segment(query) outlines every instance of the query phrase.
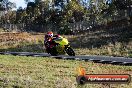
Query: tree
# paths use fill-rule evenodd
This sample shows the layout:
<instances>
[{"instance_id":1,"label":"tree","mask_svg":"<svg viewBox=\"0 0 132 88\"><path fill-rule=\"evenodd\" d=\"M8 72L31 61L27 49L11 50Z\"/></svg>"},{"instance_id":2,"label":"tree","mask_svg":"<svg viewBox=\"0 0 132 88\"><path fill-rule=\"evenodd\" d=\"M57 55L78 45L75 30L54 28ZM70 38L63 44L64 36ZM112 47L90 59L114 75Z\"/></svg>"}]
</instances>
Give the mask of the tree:
<instances>
[{"instance_id":1,"label":"tree","mask_svg":"<svg viewBox=\"0 0 132 88\"><path fill-rule=\"evenodd\" d=\"M10 10L14 8L16 8L16 4L11 2L8 0L4 0L1 2L1 6L4 8L6 9L4 10Z\"/></svg>"},{"instance_id":2,"label":"tree","mask_svg":"<svg viewBox=\"0 0 132 88\"><path fill-rule=\"evenodd\" d=\"M24 10L23 11L22 7L20 7L17 9L16 16L16 23L24 23L22 22L23 20L23 16L24 18L23 14Z\"/></svg>"}]
</instances>

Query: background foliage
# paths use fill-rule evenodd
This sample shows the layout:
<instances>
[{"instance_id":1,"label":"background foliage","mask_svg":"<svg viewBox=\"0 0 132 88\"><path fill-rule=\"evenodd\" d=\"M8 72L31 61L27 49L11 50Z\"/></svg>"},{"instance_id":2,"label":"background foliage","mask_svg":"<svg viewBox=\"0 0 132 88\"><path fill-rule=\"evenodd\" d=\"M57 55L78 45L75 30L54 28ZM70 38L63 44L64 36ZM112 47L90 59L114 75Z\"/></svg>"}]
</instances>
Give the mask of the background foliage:
<instances>
[{"instance_id":1,"label":"background foliage","mask_svg":"<svg viewBox=\"0 0 132 88\"><path fill-rule=\"evenodd\" d=\"M104 26L110 27L109 26L115 29L116 29L117 25L120 25L120 27L130 25L132 22L132 15L131 7L132 1L130 0L123 1L119 0L81 0L83 1L77 0L34 0L34 2L30 2L30 0L25 0L26 3L27 1L27 7L25 8L20 7L15 11L11 9L15 8L17 8L16 7L15 3L13 3L7 0L1 0L0 9L0 14L1 12L0 19L1 20L0 23L1 25L6 24L22 24L22 30L20 31L34 31L43 32L45 29L46 31L51 30L56 31L63 34L67 33L69 34L71 30L73 30L69 24L80 23L78 22L85 23L86 26L85 30L86 29ZM38 25L42 27L41 28L39 27L37 28ZM74 28L77 29L75 26ZM4 15L1 14L4 13ZM116 24L114 23L115 21L116 23ZM33 26L34 24L35 26L35 27ZM85 27L84 25L81 26L83 26Z\"/></svg>"}]
</instances>

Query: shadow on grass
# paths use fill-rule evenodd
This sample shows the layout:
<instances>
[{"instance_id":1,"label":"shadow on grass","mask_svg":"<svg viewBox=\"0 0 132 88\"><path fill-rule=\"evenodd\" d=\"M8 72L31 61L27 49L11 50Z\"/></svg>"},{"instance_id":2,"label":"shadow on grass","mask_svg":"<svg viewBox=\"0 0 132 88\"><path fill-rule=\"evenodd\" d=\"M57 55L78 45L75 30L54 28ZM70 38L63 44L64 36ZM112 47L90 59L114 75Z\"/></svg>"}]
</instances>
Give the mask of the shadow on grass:
<instances>
[{"instance_id":1,"label":"shadow on grass","mask_svg":"<svg viewBox=\"0 0 132 88\"><path fill-rule=\"evenodd\" d=\"M104 27L103 29L103 27L92 29L85 31L84 31L78 35L78 36L75 40L71 41L71 45L75 48L90 48L88 49L95 48L99 48L105 45L112 44L114 45L119 42L120 43L122 43L124 45L128 45L128 44L132 39L132 25L130 26L128 26L123 28L119 27L121 28L111 29L109 28L108 30L107 27Z\"/></svg>"},{"instance_id":2,"label":"shadow on grass","mask_svg":"<svg viewBox=\"0 0 132 88\"><path fill-rule=\"evenodd\" d=\"M36 52L40 53L45 52L45 49L43 48L43 44L31 44L27 45L19 45L15 47L11 48L4 49L0 49L0 52L8 52L6 51L15 52Z\"/></svg>"}]
</instances>

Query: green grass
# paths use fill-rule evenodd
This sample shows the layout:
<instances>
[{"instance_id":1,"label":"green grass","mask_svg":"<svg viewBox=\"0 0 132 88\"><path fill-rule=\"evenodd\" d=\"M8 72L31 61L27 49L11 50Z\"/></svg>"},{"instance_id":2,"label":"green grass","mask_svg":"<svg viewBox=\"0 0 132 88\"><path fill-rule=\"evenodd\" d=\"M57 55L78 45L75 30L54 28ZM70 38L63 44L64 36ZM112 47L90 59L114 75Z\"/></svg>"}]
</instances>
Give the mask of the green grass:
<instances>
[{"instance_id":1,"label":"green grass","mask_svg":"<svg viewBox=\"0 0 132 88\"><path fill-rule=\"evenodd\" d=\"M69 60L61 60L52 58L44 57L32 57L20 56L4 55L0 55L0 88L104 88L102 87L106 88L106 86L101 84L88 84L81 86L77 85L76 81L76 77L78 73L77 69L81 64L86 70L87 74L131 74L132 76L132 67L130 66L125 66L109 65L97 63L81 61ZM132 88L132 83L128 84L110 84L111 88Z\"/></svg>"}]
</instances>

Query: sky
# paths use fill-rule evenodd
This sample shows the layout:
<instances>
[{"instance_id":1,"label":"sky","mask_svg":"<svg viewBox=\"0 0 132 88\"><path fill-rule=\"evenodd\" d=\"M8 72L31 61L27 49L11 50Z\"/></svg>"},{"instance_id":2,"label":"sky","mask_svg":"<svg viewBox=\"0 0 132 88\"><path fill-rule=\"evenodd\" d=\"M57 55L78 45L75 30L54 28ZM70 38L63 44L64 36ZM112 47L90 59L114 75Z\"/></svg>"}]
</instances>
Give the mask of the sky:
<instances>
[{"instance_id":1,"label":"sky","mask_svg":"<svg viewBox=\"0 0 132 88\"><path fill-rule=\"evenodd\" d=\"M24 0L8 0L11 2L15 2L16 3L16 7L19 8L21 6L23 8L27 7L26 6L26 4Z\"/></svg>"},{"instance_id":2,"label":"sky","mask_svg":"<svg viewBox=\"0 0 132 88\"><path fill-rule=\"evenodd\" d=\"M15 9L19 8L20 7L25 8L27 6L24 0L8 0L11 2L15 2L16 3L16 7L18 8ZM84 2L88 2L90 0L83 0ZM34 0L29 0L32 1Z\"/></svg>"},{"instance_id":3,"label":"sky","mask_svg":"<svg viewBox=\"0 0 132 88\"><path fill-rule=\"evenodd\" d=\"M25 8L26 6L26 4L24 0L10 0L8 1L15 2L17 7L17 8L21 6L21 7ZM84 2L88 2L90 0L83 0ZM29 0L32 1L34 0Z\"/></svg>"}]
</instances>

